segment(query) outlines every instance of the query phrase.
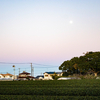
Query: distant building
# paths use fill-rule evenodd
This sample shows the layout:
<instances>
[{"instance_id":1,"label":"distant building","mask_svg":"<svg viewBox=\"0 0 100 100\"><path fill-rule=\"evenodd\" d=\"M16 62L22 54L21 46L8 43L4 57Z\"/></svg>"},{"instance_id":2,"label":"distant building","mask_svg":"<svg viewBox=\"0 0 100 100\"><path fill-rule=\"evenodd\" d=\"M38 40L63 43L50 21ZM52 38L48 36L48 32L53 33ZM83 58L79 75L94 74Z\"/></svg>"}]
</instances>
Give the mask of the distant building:
<instances>
[{"instance_id":1,"label":"distant building","mask_svg":"<svg viewBox=\"0 0 100 100\"><path fill-rule=\"evenodd\" d=\"M5 74L0 74L0 79L3 80L8 80L6 79L11 80L18 78L16 76L14 77L15 76L9 73Z\"/></svg>"},{"instance_id":2,"label":"distant building","mask_svg":"<svg viewBox=\"0 0 100 100\"><path fill-rule=\"evenodd\" d=\"M27 79L32 80L35 78L32 76L30 76L30 73L23 71L23 72L19 74L18 79L19 80L29 80Z\"/></svg>"},{"instance_id":3,"label":"distant building","mask_svg":"<svg viewBox=\"0 0 100 100\"><path fill-rule=\"evenodd\" d=\"M56 74L58 76L62 76L63 72L45 72L44 75L44 80L53 80L52 76Z\"/></svg>"}]
</instances>

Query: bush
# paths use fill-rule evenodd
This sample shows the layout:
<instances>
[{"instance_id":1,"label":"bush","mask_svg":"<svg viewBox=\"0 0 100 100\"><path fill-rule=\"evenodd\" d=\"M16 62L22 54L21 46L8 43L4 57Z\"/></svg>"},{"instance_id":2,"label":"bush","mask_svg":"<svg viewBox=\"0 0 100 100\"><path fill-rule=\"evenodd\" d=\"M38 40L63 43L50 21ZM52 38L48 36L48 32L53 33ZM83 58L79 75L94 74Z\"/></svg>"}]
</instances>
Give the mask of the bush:
<instances>
[{"instance_id":1,"label":"bush","mask_svg":"<svg viewBox=\"0 0 100 100\"><path fill-rule=\"evenodd\" d=\"M96 77L92 75L88 75L90 74L86 75L80 75L80 78L83 79L96 79Z\"/></svg>"}]
</instances>

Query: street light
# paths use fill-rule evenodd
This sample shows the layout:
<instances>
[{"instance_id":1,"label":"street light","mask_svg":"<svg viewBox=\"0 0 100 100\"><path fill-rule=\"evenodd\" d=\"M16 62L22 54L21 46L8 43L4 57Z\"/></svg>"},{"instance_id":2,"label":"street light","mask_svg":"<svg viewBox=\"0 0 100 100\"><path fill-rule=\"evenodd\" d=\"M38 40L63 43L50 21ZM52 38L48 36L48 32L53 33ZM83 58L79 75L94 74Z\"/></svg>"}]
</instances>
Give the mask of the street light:
<instances>
[{"instance_id":1,"label":"street light","mask_svg":"<svg viewBox=\"0 0 100 100\"><path fill-rule=\"evenodd\" d=\"M14 80L15 78L15 65L11 66L14 68Z\"/></svg>"}]
</instances>

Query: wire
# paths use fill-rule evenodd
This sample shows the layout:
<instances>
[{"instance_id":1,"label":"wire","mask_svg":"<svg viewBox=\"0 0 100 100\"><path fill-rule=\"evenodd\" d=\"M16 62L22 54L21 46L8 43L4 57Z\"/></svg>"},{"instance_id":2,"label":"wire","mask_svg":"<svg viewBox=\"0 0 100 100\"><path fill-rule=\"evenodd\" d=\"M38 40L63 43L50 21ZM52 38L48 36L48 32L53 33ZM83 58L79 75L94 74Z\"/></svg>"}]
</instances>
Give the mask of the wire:
<instances>
[{"instance_id":1,"label":"wire","mask_svg":"<svg viewBox=\"0 0 100 100\"><path fill-rule=\"evenodd\" d=\"M58 67L59 66L50 65L40 64L36 63L32 63L33 65L37 65L46 66L54 67ZM12 63L4 62L0 62L0 64L32 64L30 63ZM43 67L38 67L41 68Z\"/></svg>"},{"instance_id":2,"label":"wire","mask_svg":"<svg viewBox=\"0 0 100 100\"><path fill-rule=\"evenodd\" d=\"M58 66L51 65L47 65L43 64L31 63L37 65L48 66L56 67Z\"/></svg>"},{"instance_id":3,"label":"wire","mask_svg":"<svg viewBox=\"0 0 100 100\"><path fill-rule=\"evenodd\" d=\"M31 64L29 63L12 63L4 62L0 62L2 64Z\"/></svg>"}]
</instances>

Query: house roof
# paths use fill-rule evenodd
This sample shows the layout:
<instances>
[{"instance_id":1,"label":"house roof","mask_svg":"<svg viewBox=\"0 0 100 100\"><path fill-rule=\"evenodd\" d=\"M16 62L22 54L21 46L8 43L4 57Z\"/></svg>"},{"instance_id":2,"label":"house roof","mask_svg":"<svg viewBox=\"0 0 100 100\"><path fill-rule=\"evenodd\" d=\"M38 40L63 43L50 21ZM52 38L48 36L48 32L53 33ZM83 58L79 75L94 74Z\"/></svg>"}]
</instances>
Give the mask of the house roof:
<instances>
[{"instance_id":1,"label":"house roof","mask_svg":"<svg viewBox=\"0 0 100 100\"><path fill-rule=\"evenodd\" d=\"M35 78L32 76L28 76L20 77L20 76L17 78L28 78L26 77L31 78Z\"/></svg>"},{"instance_id":2,"label":"house roof","mask_svg":"<svg viewBox=\"0 0 100 100\"><path fill-rule=\"evenodd\" d=\"M63 72L46 72L44 73L52 74L56 73L57 74L61 74Z\"/></svg>"},{"instance_id":3,"label":"house roof","mask_svg":"<svg viewBox=\"0 0 100 100\"><path fill-rule=\"evenodd\" d=\"M27 74L31 74L30 73L24 71L18 75L24 74L29 75Z\"/></svg>"},{"instance_id":4,"label":"house roof","mask_svg":"<svg viewBox=\"0 0 100 100\"><path fill-rule=\"evenodd\" d=\"M3 76L13 76L13 75L8 73L6 74L0 74Z\"/></svg>"},{"instance_id":5,"label":"house roof","mask_svg":"<svg viewBox=\"0 0 100 100\"><path fill-rule=\"evenodd\" d=\"M61 74L63 72L56 72L56 74Z\"/></svg>"},{"instance_id":6,"label":"house roof","mask_svg":"<svg viewBox=\"0 0 100 100\"><path fill-rule=\"evenodd\" d=\"M44 72L50 74L54 74L56 72Z\"/></svg>"},{"instance_id":7,"label":"house roof","mask_svg":"<svg viewBox=\"0 0 100 100\"><path fill-rule=\"evenodd\" d=\"M39 75L35 77L37 78L41 77L44 78L44 75Z\"/></svg>"}]
</instances>

